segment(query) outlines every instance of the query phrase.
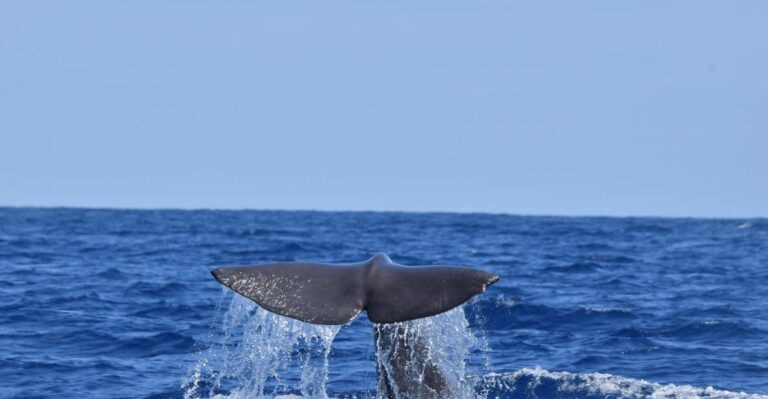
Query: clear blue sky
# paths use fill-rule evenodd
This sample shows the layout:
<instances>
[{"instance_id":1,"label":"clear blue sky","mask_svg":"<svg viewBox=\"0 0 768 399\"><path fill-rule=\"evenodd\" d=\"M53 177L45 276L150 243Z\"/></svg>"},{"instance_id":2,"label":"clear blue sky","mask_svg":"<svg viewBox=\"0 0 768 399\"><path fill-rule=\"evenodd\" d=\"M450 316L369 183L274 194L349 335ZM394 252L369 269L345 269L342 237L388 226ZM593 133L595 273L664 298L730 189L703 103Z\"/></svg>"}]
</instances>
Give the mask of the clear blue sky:
<instances>
[{"instance_id":1,"label":"clear blue sky","mask_svg":"<svg viewBox=\"0 0 768 399\"><path fill-rule=\"evenodd\" d=\"M576 215L768 216L768 2L760 1L424 2L237 2L187 1L0 2L0 205L132 207L459 211Z\"/></svg>"}]
</instances>

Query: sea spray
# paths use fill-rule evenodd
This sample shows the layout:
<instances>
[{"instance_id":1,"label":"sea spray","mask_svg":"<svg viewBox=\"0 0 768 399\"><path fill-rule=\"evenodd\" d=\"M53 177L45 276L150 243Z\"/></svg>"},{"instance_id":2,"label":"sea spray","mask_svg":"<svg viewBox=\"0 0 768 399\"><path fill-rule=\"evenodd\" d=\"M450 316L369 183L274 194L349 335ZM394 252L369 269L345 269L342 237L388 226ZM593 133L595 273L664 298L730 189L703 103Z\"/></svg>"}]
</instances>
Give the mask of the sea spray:
<instances>
[{"instance_id":1,"label":"sea spray","mask_svg":"<svg viewBox=\"0 0 768 399\"><path fill-rule=\"evenodd\" d=\"M379 375L378 398L394 397L399 399L404 398L475 398L473 386L466 378L467 365L470 355L483 343L470 330L463 309L460 307L436 316L397 323L374 325L375 338L377 342L377 359Z\"/></svg>"},{"instance_id":2,"label":"sea spray","mask_svg":"<svg viewBox=\"0 0 768 399\"><path fill-rule=\"evenodd\" d=\"M304 397L315 398L327 398L325 388L328 372L328 358L333 340L341 326L312 325L272 313L257 306L251 301L235 294L221 320L221 329L218 342L202 353L200 358L183 383L184 399L212 398L216 393L229 391L227 397L232 399L259 398L268 398L286 394L299 393Z\"/></svg>"},{"instance_id":3,"label":"sea spray","mask_svg":"<svg viewBox=\"0 0 768 399\"><path fill-rule=\"evenodd\" d=\"M259 307L250 300L224 291L221 303L231 298L228 306L221 306L215 322L220 328L210 347L200 354L200 358L183 382L184 399L194 399L227 397L231 399L276 397L280 395L297 394L307 398L327 398L325 387L328 374L328 359L333 340L341 326L312 325L274 314ZM487 358L487 343L470 329L462 307L460 307L437 316L392 324L374 324L377 348L376 356L381 366L379 372L387 373L391 381L407 379L407 386L421 391L389 391L398 398L418 397L423 398L437 397L468 398L477 397L466 375L470 360L476 361L478 357ZM422 389L424 380L430 378L440 380L439 390ZM382 340L400 339L404 345L386 345ZM387 389L380 386L377 393L380 398L386 397ZM404 367L400 369L391 368L396 360Z\"/></svg>"}]
</instances>

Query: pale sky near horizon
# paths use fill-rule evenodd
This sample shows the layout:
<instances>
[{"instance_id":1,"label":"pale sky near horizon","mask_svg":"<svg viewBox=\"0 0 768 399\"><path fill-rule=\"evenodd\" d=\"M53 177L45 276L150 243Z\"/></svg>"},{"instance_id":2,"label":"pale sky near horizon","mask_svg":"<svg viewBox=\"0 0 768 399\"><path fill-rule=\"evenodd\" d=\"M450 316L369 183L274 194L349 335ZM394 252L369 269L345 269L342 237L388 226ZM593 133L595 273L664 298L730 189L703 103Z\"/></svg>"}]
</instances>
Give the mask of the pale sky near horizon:
<instances>
[{"instance_id":1,"label":"pale sky near horizon","mask_svg":"<svg viewBox=\"0 0 768 399\"><path fill-rule=\"evenodd\" d=\"M76 206L93 207L473 211L524 214L736 217L768 217L768 1L532 2L390 2L378 4L356 2L108 1L0 2L0 206Z\"/></svg>"}]
</instances>

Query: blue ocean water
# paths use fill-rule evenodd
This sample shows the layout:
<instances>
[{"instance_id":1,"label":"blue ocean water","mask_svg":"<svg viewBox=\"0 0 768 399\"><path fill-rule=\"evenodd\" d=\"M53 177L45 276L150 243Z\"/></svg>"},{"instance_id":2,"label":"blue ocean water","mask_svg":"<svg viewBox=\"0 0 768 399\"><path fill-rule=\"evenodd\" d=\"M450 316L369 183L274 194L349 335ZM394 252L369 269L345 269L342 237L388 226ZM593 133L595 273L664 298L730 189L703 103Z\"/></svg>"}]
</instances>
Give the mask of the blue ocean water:
<instances>
[{"instance_id":1,"label":"blue ocean water","mask_svg":"<svg viewBox=\"0 0 768 399\"><path fill-rule=\"evenodd\" d=\"M190 384L216 388L218 383L194 371L227 349L216 344L237 317L257 326L265 315L221 288L208 273L214 267L300 259L333 262L357 262L383 251L399 264L467 264L500 274L502 280L461 310L467 333L481 340L483 350L472 352L465 375L488 397L512 398L547 397L760 397L768 391L768 220L719 220L637 218L537 217L480 214L244 211L152 211L75 209L0 208L0 398L190 398ZM332 397L374 397L376 382L372 327L364 315L349 325L320 335L332 340L327 358L327 394ZM220 383L221 394L236 389L237 378ZM283 385L296 394L289 372ZM227 338L237 342L246 335Z\"/></svg>"}]
</instances>

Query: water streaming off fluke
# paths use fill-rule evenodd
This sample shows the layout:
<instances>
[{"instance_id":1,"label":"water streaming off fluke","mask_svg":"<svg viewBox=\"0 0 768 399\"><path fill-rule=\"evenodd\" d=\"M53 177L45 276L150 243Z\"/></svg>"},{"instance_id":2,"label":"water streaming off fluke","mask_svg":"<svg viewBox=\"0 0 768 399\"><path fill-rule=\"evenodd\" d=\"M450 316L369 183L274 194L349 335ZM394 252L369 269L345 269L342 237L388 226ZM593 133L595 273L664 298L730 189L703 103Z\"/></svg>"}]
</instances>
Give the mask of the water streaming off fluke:
<instances>
[{"instance_id":1,"label":"water streaming off fluke","mask_svg":"<svg viewBox=\"0 0 768 399\"><path fill-rule=\"evenodd\" d=\"M304 397L317 398L326 398L325 386L328 373L328 358L333 340L341 326L314 325L277 315L256 306L253 302L235 294L222 319L220 336L218 342L202 353L198 363L184 382L185 399L210 398L218 393L225 392L227 398L235 399L276 397L280 395L299 394Z\"/></svg>"},{"instance_id":2,"label":"water streaming off fluke","mask_svg":"<svg viewBox=\"0 0 768 399\"><path fill-rule=\"evenodd\" d=\"M232 297L226 310L221 311L217 321L221 326L218 337L213 337L213 345L201 353L199 360L182 383L185 399L223 398L232 399L296 397L313 398L327 398L328 361L334 338L342 326L314 325L278 315L265 310L242 296L225 293L223 301ZM447 397L466 399L477 397L465 374L470 355L481 353L481 357L488 354L483 340L477 338L469 328L463 309L459 307L437 316L398 323L373 325L376 342L372 340L370 346L377 346L378 372L382 377L377 388L377 398L436 398ZM398 386L407 388L403 392Z\"/></svg>"},{"instance_id":3,"label":"water streaming off fluke","mask_svg":"<svg viewBox=\"0 0 768 399\"><path fill-rule=\"evenodd\" d=\"M480 341L470 331L463 309L459 307L435 316L398 323L374 324L374 332L377 345L378 372L382 375L377 388L380 397L437 399L447 397L461 399L476 397L472 385L466 378L466 366L473 349L477 348Z\"/></svg>"}]
</instances>

